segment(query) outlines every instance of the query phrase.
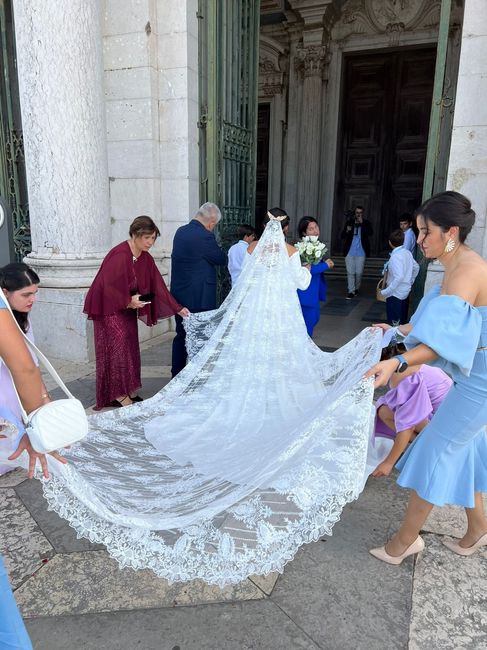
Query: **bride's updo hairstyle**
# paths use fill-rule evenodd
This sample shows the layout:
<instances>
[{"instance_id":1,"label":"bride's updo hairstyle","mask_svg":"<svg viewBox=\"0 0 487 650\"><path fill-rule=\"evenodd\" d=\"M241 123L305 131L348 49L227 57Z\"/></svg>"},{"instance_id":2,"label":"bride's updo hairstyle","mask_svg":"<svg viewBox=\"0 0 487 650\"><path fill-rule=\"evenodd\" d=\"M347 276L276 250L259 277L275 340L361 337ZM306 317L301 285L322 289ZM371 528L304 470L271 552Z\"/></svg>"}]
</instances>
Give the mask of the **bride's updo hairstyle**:
<instances>
[{"instance_id":1,"label":"bride's updo hairstyle","mask_svg":"<svg viewBox=\"0 0 487 650\"><path fill-rule=\"evenodd\" d=\"M281 208L277 207L276 207L269 209L268 213L275 217L286 217L281 221L280 221L283 231L285 227L289 225L290 221L290 217L287 215L286 211Z\"/></svg>"},{"instance_id":2,"label":"bride's updo hairstyle","mask_svg":"<svg viewBox=\"0 0 487 650\"><path fill-rule=\"evenodd\" d=\"M434 196L424 202L415 212L415 216L421 216L426 222L430 221L440 227L446 233L450 227L458 226L459 230L459 239L460 243L464 243L474 224L476 216L469 199L460 193L453 191L445 191Z\"/></svg>"}]
</instances>

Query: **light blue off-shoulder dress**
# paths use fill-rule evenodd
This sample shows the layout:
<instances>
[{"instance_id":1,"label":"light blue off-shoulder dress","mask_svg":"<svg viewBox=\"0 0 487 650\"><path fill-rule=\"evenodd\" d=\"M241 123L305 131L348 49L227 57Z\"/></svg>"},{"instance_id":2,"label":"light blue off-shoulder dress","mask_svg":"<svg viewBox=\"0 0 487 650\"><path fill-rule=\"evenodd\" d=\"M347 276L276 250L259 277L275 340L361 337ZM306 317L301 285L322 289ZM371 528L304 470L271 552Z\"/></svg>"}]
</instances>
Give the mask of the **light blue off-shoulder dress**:
<instances>
[{"instance_id":1,"label":"light blue off-shoulder dress","mask_svg":"<svg viewBox=\"0 0 487 650\"><path fill-rule=\"evenodd\" d=\"M398 484L416 491L418 495L427 501L439 506L449 504L474 507L474 492L487 492L487 307L475 307L455 295L440 295L440 286L434 288L423 298L411 320L413 329L405 340L406 347L410 349L422 343L432 348L440 357L431 364L441 368L451 376L454 383L432 420L405 453L396 466L400 471Z\"/></svg>"}]
</instances>

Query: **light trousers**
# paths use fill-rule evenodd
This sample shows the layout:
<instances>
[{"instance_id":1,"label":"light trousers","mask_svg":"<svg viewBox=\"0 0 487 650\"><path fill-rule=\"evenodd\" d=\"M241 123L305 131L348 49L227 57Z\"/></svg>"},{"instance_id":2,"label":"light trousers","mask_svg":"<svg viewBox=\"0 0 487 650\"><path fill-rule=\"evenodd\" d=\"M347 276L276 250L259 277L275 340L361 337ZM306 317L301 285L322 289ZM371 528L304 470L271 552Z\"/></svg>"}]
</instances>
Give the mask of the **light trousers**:
<instances>
[{"instance_id":1,"label":"light trousers","mask_svg":"<svg viewBox=\"0 0 487 650\"><path fill-rule=\"evenodd\" d=\"M32 645L30 641L25 627L14 598L3 561L0 556L0 646L1 650L32 650Z\"/></svg>"},{"instance_id":2,"label":"light trousers","mask_svg":"<svg viewBox=\"0 0 487 650\"><path fill-rule=\"evenodd\" d=\"M359 290L361 283L366 257L364 256L356 256L347 255L345 259L347 274L348 290L349 294Z\"/></svg>"}]
</instances>

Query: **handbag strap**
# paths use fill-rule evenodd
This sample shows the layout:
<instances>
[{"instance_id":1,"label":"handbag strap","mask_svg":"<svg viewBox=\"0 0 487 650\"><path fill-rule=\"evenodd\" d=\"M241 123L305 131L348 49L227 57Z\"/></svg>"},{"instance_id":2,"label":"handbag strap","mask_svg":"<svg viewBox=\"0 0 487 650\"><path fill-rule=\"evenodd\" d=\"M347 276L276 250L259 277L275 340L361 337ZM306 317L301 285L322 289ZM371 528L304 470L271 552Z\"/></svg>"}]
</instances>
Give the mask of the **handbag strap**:
<instances>
[{"instance_id":1,"label":"handbag strap","mask_svg":"<svg viewBox=\"0 0 487 650\"><path fill-rule=\"evenodd\" d=\"M37 347L25 334L15 318L11 308L2 289L0 287L0 300L10 312L14 321L28 346L33 349L39 360L44 366L60 388L61 388L68 398L74 399L73 395L65 385L60 377L52 365L42 352ZM22 414L24 421L27 421L28 417L19 396L14 382L12 377L13 387L20 405Z\"/></svg>"}]
</instances>

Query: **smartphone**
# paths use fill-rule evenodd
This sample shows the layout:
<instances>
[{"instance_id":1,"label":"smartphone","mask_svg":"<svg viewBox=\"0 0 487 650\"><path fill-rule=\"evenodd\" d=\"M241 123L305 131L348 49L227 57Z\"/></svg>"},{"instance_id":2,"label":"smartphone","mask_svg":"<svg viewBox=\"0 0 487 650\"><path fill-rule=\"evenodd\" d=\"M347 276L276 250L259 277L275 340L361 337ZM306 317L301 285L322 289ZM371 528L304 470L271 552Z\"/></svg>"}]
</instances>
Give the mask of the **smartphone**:
<instances>
[{"instance_id":1,"label":"smartphone","mask_svg":"<svg viewBox=\"0 0 487 650\"><path fill-rule=\"evenodd\" d=\"M151 292L149 293L143 294L139 296L139 300L142 302L151 302L155 297L155 293Z\"/></svg>"}]
</instances>

